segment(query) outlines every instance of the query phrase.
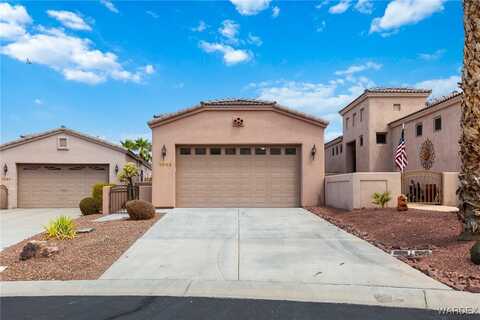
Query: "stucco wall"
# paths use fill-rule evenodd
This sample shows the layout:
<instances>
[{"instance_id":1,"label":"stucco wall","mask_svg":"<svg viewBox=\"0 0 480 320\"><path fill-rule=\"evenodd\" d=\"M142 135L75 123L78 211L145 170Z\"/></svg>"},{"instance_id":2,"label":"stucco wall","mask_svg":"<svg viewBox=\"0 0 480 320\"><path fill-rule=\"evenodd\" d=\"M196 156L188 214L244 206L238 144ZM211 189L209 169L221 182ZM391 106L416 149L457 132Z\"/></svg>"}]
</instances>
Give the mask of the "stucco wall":
<instances>
[{"instance_id":1,"label":"stucco wall","mask_svg":"<svg viewBox=\"0 0 480 320\"><path fill-rule=\"evenodd\" d=\"M190 145L201 144L213 145L254 144L294 144L301 145L301 206L308 206L318 205L323 202L324 156L324 128L274 111L252 110L211 110L202 112L168 123L152 128L153 154L153 165L152 202L157 207L175 207L175 145L186 144ZM236 128L232 126L232 119L240 116L244 121L244 128ZM317 153L314 161L310 154L313 145L316 145ZM167 151L166 157L162 161L161 150L164 144Z\"/></svg>"},{"instance_id":2,"label":"stucco wall","mask_svg":"<svg viewBox=\"0 0 480 320\"><path fill-rule=\"evenodd\" d=\"M336 174L345 172L344 161L344 151L343 147L342 142L338 142L325 147L325 174L331 174L336 173ZM334 156L332 153L332 149L338 148L339 152L337 156L336 152ZM342 146L342 148L339 147Z\"/></svg>"},{"instance_id":3,"label":"stucco wall","mask_svg":"<svg viewBox=\"0 0 480 320\"><path fill-rule=\"evenodd\" d=\"M26 163L33 164L37 163L64 164L109 164L109 181L112 183L119 183L114 170L116 164L118 164L120 170L126 162L131 160L126 154L85 140L65 133L61 133L45 138L27 143L8 149L0 151L1 171L1 184L5 185L9 191L8 208L17 208L17 164L22 164ZM68 136L68 150L57 150L57 138L60 136ZM8 167L8 171L5 176L2 169L5 163Z\"/></svg>"},{"instance_id":4,"label":"stucco wall","mask_svg":"<svg viewBox=\"0 0 480 320\"><path fill-rule=\"evenodd\" d=\"M325 178L325 204L331 207L349 210L376 207L372 202L372 195L376 192L383 192L387 191L391 192L392 200L387 203L388 208L397 206L397 198L401 193L401 178L400 173L388 172L375 172L373 173L351 173L327 176Z\"/></svg>"},{"instance_id":5,"label":"stucco wall","mask_svg":"<svg viewBox=\"0 0 480 320\"><path fill-rule=\"evenodd\" d=\"M354 107L343 115L343 143L344 153L341 160L343 163L343 172L351 172L351 168L350 162L352 161L349 154L347 144L354 142L356 147L356 168L357 172L361 172L368 171L369 167L368 138L370 115L369 99L366 100ZM363 135L364 144L360 147L360 136ZM356 118L355 125L353 125L353 115L356 114ZM347 129L346 125L346 119L349 118L349 124ZM360 115L363 108L363 118L361 119Z\"/></svg>"},{"instance_id":6,"label":"stucco wall","mask_svg":"<svg viewBox=\"0 0 480 320\"><path fill-rule=\"evenodd\" d=\"M459 172L443 172L443 200L442 204L444 205L458 207L459 201L456 192L459 186Z\"/></svg>"},{"instance_id":7,"label":"stucco wall","mask_svg":"<svg viewBox=\"0 0 480 320\"><path fill-rule=\"evenodd\" d=\"M439 172L444 171L456 172L460 170L459 144L458 142L461 133L460 124L461 111L460 102L456 103L419 117L415 117L404 122L405 126L406 152L407 151L408 162L407 171L416 170L424 170L420 158L420 151L422 143L428 138L433 143L435 152L435 160L430 170ZM396 126L391 128L392 144L392 148L390 151L390 160L389 164L392 171L398 170L393 161L392 155L399 141L402 127L402 123L398 123ZM439 116L442 116L442 129L439 131L434 131L434 119ZM423 123L423 132L422 136L416 137L416 124Z\"/></svg>"}]
</instances>

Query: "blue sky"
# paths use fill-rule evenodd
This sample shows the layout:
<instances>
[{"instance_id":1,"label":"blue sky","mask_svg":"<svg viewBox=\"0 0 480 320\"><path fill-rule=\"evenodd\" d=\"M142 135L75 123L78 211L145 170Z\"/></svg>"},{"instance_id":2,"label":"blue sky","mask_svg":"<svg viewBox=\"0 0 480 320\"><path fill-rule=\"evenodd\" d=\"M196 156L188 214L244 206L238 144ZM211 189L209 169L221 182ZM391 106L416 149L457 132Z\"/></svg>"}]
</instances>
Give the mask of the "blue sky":
<instances>
[{"instance_id":1,"label":"blue sky","mask_svg":"<svg viewBox=\"0 0 480 320\"><path fill-rule=\"evenodd\" d=\"M342 132L337 111L368 87L377 86L410 86L431 88L435 97L454 91L460 78L463 44L462 8L460 1L428 0L396 0L382 1L360 0L324 0L309 2L251 0L171 2L157 1L103 1L26 1L0 2L1 141L6 142L24 134L46 130L62 125L117 142L122 139L151 135L146 123L154 114L171 112L194 105L202 100L231 97L259 98L278 101L289 107L327 119L331 122L326 135L328 140Z\"/></svg>"}]
</instances>

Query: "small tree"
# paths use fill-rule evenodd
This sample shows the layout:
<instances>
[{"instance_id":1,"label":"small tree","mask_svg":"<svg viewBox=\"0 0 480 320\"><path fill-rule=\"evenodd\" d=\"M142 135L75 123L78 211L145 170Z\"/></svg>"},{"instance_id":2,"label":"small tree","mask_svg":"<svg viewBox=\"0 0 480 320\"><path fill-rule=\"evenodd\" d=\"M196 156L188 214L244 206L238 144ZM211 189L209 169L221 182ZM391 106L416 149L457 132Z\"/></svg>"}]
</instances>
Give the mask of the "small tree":
<instances>
[{"instance_id":1,"label":"small tree","mask_svg":"<svg viewBox=\"0 0 480 320\"><path fill-rule=\"evenodd\" d=\"M382 193L376 192L374 193L372 197L373 199L372 203L378 205L382 207L380 208L385 208L385 206L392 198L390 194L391 193L387 191Z\"/></svg>"},{"instance_id":2,"label":"small tree","mask_svg":"<svg viewBox=\"0 0 480 320\"><path fill-rule=\"evenodd\" d=\"M125 165L122 169L122 170L118 175L119 180L127 183L128 197L129 201L133 199L133 178L137 176L138 176L139 172L138 168L134 163L130 162L129 162L125 164Z\"/></svg>"}]
</instances>

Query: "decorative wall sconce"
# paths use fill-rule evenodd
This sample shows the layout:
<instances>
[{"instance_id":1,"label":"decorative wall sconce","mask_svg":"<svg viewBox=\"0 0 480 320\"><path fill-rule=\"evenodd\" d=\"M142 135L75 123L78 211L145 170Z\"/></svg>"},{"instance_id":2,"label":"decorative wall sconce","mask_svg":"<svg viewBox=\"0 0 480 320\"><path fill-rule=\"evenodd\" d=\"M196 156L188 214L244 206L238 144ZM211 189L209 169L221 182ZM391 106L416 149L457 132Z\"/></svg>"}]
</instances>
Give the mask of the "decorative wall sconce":
<instances>
[{"instance_id":1,"label":"decorative wall sconce","mask_svg":"<svg viewBox=\"0 0 480 320\"><path fill-rule=\"evenodd\" d=\"M118 174L119 170L119 168L118 164L116 164L114 169L116 174Z\"/></svg>"},{"instance_id":2,"label":"decorative wall sconce","mask_svg":"<svg viewBox=\"0 0 480 320\"><path fill-rule=\"evenodd\" d=\"M311 153L312 159L315 159L316 152L317 152L315 143L311 150Z\"/></svg>"},{"instance_id":3,"label":"decorative wall sconce","mask_svg":"<svg viewBox=\"0 0 480 320\"><path fill-rule=\"evenodd\" d=\"M7 164L4 164L3 169L4 176L6 176L8 171L8 167Z\"/></svg>"},{"instance_id":4,"label":"decorative wall sconce","mask_svg":"<svg viewBox=\"0 0 480 320\"><path fill-rule=\"evenodd\" d=\"M161 150L162 160L164 160L166 156L167 152L166 146L164 144Z\"/></svg>"}]
</instances>

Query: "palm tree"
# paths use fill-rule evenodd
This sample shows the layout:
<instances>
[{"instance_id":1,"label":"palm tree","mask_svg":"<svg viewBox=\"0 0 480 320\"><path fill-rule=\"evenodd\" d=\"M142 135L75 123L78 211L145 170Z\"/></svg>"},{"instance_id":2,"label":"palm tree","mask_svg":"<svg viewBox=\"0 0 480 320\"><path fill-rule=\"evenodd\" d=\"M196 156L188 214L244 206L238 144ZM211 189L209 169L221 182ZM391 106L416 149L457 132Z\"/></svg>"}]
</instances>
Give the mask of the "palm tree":
<instances>
[{"instance_id":1,"label":"palm tree","mask_svg":"<svg viewBox=\"0 0 480 320\"><path fill-rule=\"evenodd\" d=\"M138 152L139 155L145 160L149 162L151 159L151 152L152 146L150 142L147 139L143 138L139 138L135 140L135 144L137 148Z\"/></svg>"},{"instance_id":2,"label":"palm tree","mask_svg":"<svg viewBox=\"0 0 480 320\"><path fill-rule=\"evenodd\" d=\"M135 141L134 141L130 139L125 139L124 141L120 141L121 145L126 149L129 151L134 152L138 150L136 145Z\"/></svg>"},{"instance_id":3,"label":"palm tree","mask_svg":"<svg viewBox=\"0 0 480 320\"><path fill-rule=\"evenodd\" d=\"M464 28L465 32L464 55L464 62L461 87L464 93L464 97L462 103L462 108L461 125L462 131L459 143L460 145L461 169L459 177L460 185L457 192L459 197L460 205L459 217L463 224L463 231L459 238L462 240L480 240L480 1L476 0L464 0L463 4L464 10Z\"/></svg>"}]
</instances>

